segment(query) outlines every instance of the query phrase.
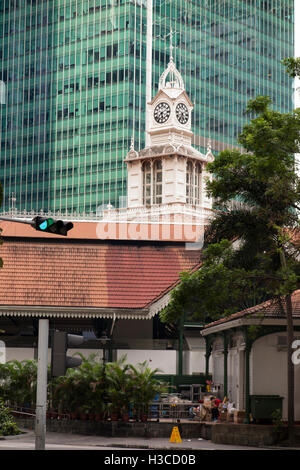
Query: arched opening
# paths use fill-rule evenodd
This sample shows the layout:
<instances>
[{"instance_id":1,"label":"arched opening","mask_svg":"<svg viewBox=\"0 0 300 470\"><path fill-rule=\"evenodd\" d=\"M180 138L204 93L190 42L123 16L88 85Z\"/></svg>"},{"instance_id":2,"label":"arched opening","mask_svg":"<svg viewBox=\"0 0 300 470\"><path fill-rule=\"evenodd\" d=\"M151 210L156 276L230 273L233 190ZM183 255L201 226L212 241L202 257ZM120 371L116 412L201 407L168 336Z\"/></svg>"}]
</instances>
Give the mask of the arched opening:
<instances>
[{"instance_id":1,"label":"arched opening","mask_svg":"<svg viewBox=\"0 0 300 470\"><path fill-rule=\"evenodd\" d=\"M193 204L194 195L193 172L193 163L190 161L188 161L186 167L186 202L189 204Z\"/></svg>"},{"instance_id":2,"label":"arched opening","mask_svg":"<svg viewBox=\"0 0 300 470\"><path fill-rule=\"evenodd\" d=\"M154 183L153 192L153 203L156 204L161 204L162 202L162 164L161 160L156 160L153 165L153 179Z\"/></svg>"},{"instance_id":3,"label":"arched opening","mask_svg":"<svg viewBox=\"0 0 300 470\"><path fill-rule=\"evenodd\" d=\"M195 163L189 160L188 159L186 166L186 203L194 205L201 205L201 194L202 168L200 163Z\"/></svg>"},{"instance_id":4,"label":"arched opening","mask_svg":"<svg viewBox=\"0 0 300 470\"><path fill-rule=\"evenodd\" d=\"M200 163L196 163L195 168L195 203L196 205L200 205L201 203L201 194L202 186L201 188L202 174L202 168Z\"/></svg>"},{"instance_id":5,"label":"arched opening","mask_svg":"<svg viewBox=\"0 0 300 470\"><path fill-rule=\"evenodd\" d=\"M146 205L150 205L151 203L151 190L152 182L151 167L151 163L148 161L143 163L143 168L142 166L143 172L143 204Z\"/></svg>"},{"instance_id":6,"label":"arched opening","mask_svg":"<svg viewBox=\"0 0 300 470\"><path fill-rule=\"evenodd\" d=\"M143 205L162 204L162 184L163 180L162 175L162 161L158 159L153 162L148 161L144 162L142 167L143 173Z\"/></svg>"}]
</instances>

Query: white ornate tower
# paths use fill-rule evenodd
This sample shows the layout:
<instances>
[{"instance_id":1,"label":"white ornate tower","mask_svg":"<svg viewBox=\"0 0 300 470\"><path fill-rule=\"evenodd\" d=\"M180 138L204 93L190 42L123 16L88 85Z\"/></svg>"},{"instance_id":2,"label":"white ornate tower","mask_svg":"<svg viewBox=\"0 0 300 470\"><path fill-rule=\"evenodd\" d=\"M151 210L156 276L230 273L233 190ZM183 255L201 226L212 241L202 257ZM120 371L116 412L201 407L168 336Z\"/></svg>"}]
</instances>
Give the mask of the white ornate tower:
<instances>
[{"instance_id":1,"label":"white ornate tower","mask_svg":"<svg viewBox=\"0 0 300 470\"><path fill-rule=\"evenodd\" d=\"M128 177L128 208L164 208L164 214L178 212L178 204L182 213L188 210L196 214L211 209L211 201L205 194L206 164L214 159L209 145L206 156L192 147L191 115L193 104L186 93L182 76L176 68L173 59L171 46L171 57L167 68L160 77L158 93L147 105L150 118L148 130L150 145L139 151L134 150L133 143L126 157Z\"/></svg>"},{"instance_id":2,"label":"white ornate tower","mask_svg":"<svg viewBox=\"0 0 300 470\"><path fill-rule=\"evenodd\" d=\"M159 91L152 101L148 105L151 118L149 131L151 145L156 145L165 144L169 142L176 145L184 144L190 146L192 141L191 120L191 112L193 108L193 104L190 100L184 88L183 80L171 57L170 61L167 68L161 76L159 82Z\"/></svg>"}]
</instances>

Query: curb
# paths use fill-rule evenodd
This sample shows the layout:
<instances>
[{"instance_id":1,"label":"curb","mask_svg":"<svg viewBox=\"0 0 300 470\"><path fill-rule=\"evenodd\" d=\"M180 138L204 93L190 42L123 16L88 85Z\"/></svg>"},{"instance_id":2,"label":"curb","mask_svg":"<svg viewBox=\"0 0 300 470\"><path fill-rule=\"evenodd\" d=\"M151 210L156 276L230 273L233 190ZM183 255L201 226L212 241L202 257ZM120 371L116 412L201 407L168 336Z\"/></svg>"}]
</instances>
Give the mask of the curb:
<instances>
[{"instance_id":1,"label":"curb","mask_svg":"<svg viewBox=\"0 0 300 470\"><path fill-rule=\"evenodd\" d=\"M132 444L114 444L116 443L111 444L107 443L108 444L95 444L95 447L110 447L123 448L127 448L145 450L159 450L163 451L168 450L181 450L185 451L198 450L206 450L204 449L197 449L189 447L171 447L173 448L167 447L153 447L146 445Z\"/></svg>"}]
</instances>

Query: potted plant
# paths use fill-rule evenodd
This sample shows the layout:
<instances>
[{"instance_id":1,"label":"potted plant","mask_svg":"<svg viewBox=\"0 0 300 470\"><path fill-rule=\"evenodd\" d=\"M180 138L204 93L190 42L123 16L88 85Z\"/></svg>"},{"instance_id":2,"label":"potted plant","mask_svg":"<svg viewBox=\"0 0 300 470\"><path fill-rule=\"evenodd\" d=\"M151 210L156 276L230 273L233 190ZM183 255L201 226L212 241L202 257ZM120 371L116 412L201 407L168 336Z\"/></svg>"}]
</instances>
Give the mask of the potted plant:
<instances>
[{"instance_id":1,"label":"potted plant","mask_svg":"<svg viewBox=\"0 0 300 470\"><path fill-rule=\"evenodd\" d=\"M119 417L119 410L118 406L113 403L107 403L108 417L109 420L114 421L118 421Z\"/></svg>"},{"instance_id":2,"label":"potted plant","mask_svg":"<svg viewBox=\"0 0 300 470\"><path fill-rule=\"evenodd\" d=\"M125 356L115 362L107 364L106 372L107 392L108 400L110 403L110 414L112 420L116 420L119 416L126 421L129 419L129 409L131 400L133 384L129 372L130 368L129 364L125 364L126 356Z\"/></svg>"},{"instance_id":3,"label":"potted plant","mask_svg":"<svg viewBox=\"0 0 300 470\"><path fill-rule=\"evenodd\" d=\"M37 363L33 360L22 360L24 361L11 360L4 364L1 364L0 370L1 390L1 398L12 408L17 407L26 408L27 411L35 406L36 395Z\"/></svg>"},{"instance_id":4,"label":"potted plant","mask_svg":"<svg viewBox=\"0 0 300 470\"><path fill-rule=\"evenodd\" d=\"M97 401L95 405L95 415L94 417L95 421L101 421L104 419L106 412L105 414L106 408L107 408L105 402L101 400L102 401Z\"/></svg>"},{"instance_id":5,"label":"potted plant","mask_svg":"<svg viewBox=\"0 0 300 470\"><path fill-rule=\"evenodd\" d=\"M130 370L132 382L134 384L132 390L132 396L136 418L143 422L147 422L149 407L155 396L159 393L166 392L168 387L166 383L159 381L153 376L161 371L157 368L153 370L149 368L147 361L142 362L144 363L139 363L136 367L130 364Z\"/></svg>"}]
</instances>

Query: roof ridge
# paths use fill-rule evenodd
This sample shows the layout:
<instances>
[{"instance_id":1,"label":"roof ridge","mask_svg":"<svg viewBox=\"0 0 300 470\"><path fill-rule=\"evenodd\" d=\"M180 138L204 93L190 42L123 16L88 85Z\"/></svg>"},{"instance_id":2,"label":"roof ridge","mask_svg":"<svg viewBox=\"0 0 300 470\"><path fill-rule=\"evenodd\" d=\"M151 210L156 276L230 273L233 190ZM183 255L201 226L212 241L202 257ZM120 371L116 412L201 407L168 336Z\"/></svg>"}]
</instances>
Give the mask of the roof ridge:
<instances>
[{"instance_id":1,"label":"roof ridge","mask_svg":"<svg viewBox=\"0 0 300 470\"><path fill-rule=\"evenodd\" d=\"M210 323L204 326L204 328L208 328L214 326L218 324L225 323L234 319L239 318L240 318L247 315L248 314L253 314L273 305L278 301L282 301L285 296L283 294L282 296L274 297L254 306L242 310L229 315L226 317L221 318ZM300 294L300 289L296 289L292 294L292 300L293 302L293 298Z\"/></svg>"}]
</instances>

